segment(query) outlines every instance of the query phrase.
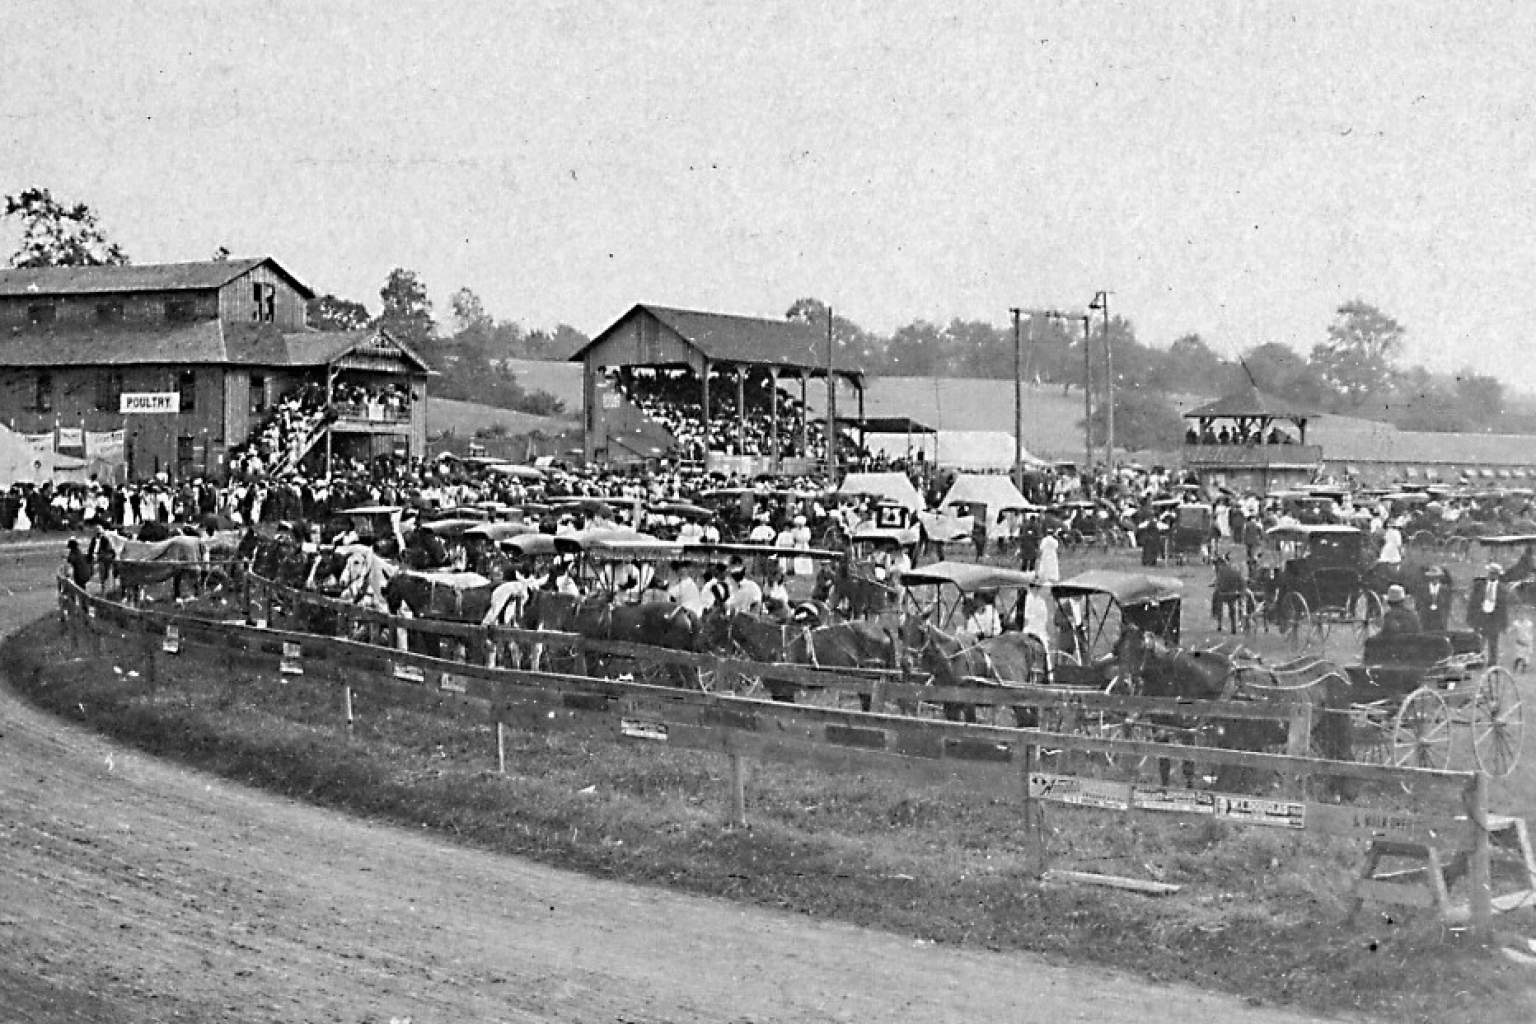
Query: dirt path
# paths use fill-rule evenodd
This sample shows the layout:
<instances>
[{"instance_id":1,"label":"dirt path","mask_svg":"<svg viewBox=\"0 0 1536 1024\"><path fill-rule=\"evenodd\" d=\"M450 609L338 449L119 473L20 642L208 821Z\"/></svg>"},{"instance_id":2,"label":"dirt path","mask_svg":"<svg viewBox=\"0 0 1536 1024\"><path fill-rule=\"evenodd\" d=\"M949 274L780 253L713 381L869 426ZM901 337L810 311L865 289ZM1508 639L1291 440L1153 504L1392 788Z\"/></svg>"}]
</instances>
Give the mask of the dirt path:
<instances>
[{"instance_id":1,"label":"dirt path","mask_svg":"<svg viewBox=\"0 0 1536 1024\"><path fill-rule=\"evenodd\" d=\"M446 844L430 836L345 817L250 790L131 752L26 706L0 687L0 1021L86 1021L459 1021L954 1022L1277 1022L1309 1019L1097 970L1049 965L1040 959L919 945L907 939L715 901L618 884ZM0 600L0 630L8 631L48 609L51 563L2 555L0 573L14 591Z\"/></svg>"}]
</instances>

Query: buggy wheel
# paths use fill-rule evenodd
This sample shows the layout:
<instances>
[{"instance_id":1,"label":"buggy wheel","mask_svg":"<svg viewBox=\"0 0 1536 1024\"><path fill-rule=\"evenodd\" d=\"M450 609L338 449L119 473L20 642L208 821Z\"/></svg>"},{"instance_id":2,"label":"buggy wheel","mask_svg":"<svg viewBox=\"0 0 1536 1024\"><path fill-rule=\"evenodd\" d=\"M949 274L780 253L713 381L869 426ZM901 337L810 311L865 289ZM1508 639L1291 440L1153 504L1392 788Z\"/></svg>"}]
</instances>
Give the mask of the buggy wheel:
<instances>
[{"instance_id":1,"label":"buggy wheel","mask_svg":"<svg viewBox=\"0 0 1536 1024\"><path fill-rule=\"evenodd\" d=\"M1518 764L1523 742L1523 714L1522 703L1514 677L1508 670L1495 666L1487 670L1480 681L1471 709L1473 753L1478 766L1496 778L1508 776Z\"/></svg>"},{"instance_id":2,"label":"buggy wheel","mask_svg":"<svg viewBox=\"0 0 1536 1024\"><path fill-rule=\"evenodd\" d=\"M1276 617L1279 630L1293 649L1302 649L1314 646L1319 638L1317 628L1306 599L1299 592L1289 591L1281 597L1276 610Z\"/></svg>"},{"instance_id":3,"label":"buggy wheel","mask_svg":"<svg viewBox=\"0 0 1536 1024\"><path fill-rule=\"evenodd\" d=\"M1397 767L1446 768L1449 762L1451 738L1451 717L1445 701L1440 694L1426 687L1420 687L1409 695L1400 708L1394 722L1392 738L1392 763Z\"/></svg>"},{"instance_id":4,"label":"buggy wheel","mask_svg":"<svg viewBox=\"0 0 1536 1024\"><path fill-rule=\"evenodd\" d=\"M1409 540L1409 545L1422 550L1434 548L1439 538L1433 531L1425 529L1413 533Z\"/></svg>"},{"instance_id":5,"label":"buggy wheel","mask_svg":"<svg viewBox=\"0 0 1536 1024\"><path fill-rule=\"evenodd\" d=\"M1361 642L1379 630L1384 613L1381 597L1372 590L1363 590L1358 596L1358 601L1352 601L1350 606L1358 611L1359 617L1353 621L1357 635Z\"/></svg>"}]
</instances>

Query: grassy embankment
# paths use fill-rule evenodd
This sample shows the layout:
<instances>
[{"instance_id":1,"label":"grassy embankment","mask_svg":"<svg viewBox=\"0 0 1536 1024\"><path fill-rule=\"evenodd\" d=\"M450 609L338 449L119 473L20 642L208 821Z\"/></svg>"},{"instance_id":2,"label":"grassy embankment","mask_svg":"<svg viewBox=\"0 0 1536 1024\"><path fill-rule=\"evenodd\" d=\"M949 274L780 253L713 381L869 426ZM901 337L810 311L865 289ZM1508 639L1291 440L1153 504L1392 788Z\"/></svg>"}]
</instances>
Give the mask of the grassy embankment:
<instances>
[{"instance_id":1,"label":"grassy embankment","mask_svg":"<svg viewBox=\"0 0 1536 1024\"><path fill-rule=\"evenodd\" d=\"M346 732L335 686L267 671L227 672L195 657L161 658L156 687L113 670L135 664L132 653L74 647L50 620L19 633L3 651L16 687L36 703L157 755L178 759L235 780L383 821L435 829L462 842L600 875L847 921L928 940L1110 966L1321 1011L1416 1021L1530 1020L1536 1013L1527 971L1470 946L1432 921L1370 915L1354 928L1343 927L1344 894L1360 854L1352 843L1202 822L1064 809L1047 811L1053 865L1158 878L1183 885L1179 895L1157 900L1112 891L1034 884L1027 875L1016 803L953 785L916 787L876 777L839 777L771 765L754 765L748 782L750 829L722 828L725 759L622 742L605 733L508 734L508 774L496 774L492 729L442 711L405 710L359 701L356 729Z\"/></svg>"}]
</instances>

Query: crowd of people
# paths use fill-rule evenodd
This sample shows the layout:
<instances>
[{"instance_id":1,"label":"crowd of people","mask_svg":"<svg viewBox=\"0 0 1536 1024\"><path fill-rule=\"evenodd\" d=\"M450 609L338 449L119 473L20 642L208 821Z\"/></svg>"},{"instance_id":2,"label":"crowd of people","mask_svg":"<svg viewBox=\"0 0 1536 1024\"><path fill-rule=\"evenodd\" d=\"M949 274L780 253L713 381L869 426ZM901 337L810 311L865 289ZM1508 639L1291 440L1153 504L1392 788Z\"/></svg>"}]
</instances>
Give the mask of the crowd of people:
<instances>
[{"instance_id":1,"label":"crowd of people","mask_svg":"<svg viewBox=\"0 0 1536 1024\"><path fill-rule=\"evenodd\" d=\"M749 373L742 386L745 416L741 415L736 378L729 374L716 374L711 377L710 407L706 415L699 378L691 372L656 371L649 368L623 368L612 371L614 384L631 404L665 428L676 440L676 456L692 461L702 461L707 451L732 455L771 456L776 450L781 457L823 459L827 451L824 425L808 414L799 399L779 389L777 419L773 413L774 385L767 375Z\"/></svg>"}]
</instances>

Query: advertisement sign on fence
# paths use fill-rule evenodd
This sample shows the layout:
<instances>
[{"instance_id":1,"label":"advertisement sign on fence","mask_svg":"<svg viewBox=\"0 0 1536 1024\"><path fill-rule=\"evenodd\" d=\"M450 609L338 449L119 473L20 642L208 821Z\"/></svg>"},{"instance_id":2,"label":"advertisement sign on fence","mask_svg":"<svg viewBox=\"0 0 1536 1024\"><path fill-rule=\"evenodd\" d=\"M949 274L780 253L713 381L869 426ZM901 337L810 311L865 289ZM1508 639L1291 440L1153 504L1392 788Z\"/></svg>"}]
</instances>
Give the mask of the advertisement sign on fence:
<instances>
[{"instance_id":1,"label":"advertisement sign on fence","mask_svg":"<svg viewBox=\"0 0 1536 1024\"><path fill-rule=\"evenodd\" d=\"M395 679L407 682L420 683L425 682L425 673L421 667L409 663L391 662L391 674Z\"/></svg>"},{"instance_id":2,"label":"advertisement sign on fence","mask_svg":"<svg viewBox=\"0 0 1536 1024\"><path fill-rule=\"evenodd\" d=\"M1128 783L1043 773L1031 773L1029 777L1029 793L1032 798L1079 806L1119 810L1129 809L1132 789Z\"/></svg>"},{"instance_id":3,"label":"advertisement sign on fence","mask_svg":"<svg viewBox=\"0 0 1536 1024\"><path fill-rule=\"evenodd\" d=\"M1132 806L1139 810L1210 815L1214 813L1214 795L1207 792L1186 789L1154 788L1143 789L1138 787L1132 792Z\"/></svg>"},{"instance_id":4,"label":"advertisement sign on fence","mask_svg":"<svg viewBox=\"0 0 1536 1024\"><path fill-rule=\"evenodd\" d=\"M161 393L133 393L125 392L120 395L120 414L171 414L179 412L179 393L174 391Z\"/></svg>"},{"instance_id":5,"label":"advertisement sign on fence","mask_svg":"<svg viewBox=\"0 0 1536 1024\"><path fill-rule=\"evenodd\" d=\"M303 675L304 673L301 659L302 651L301 645L296 642L285 641L282 645L282 652L279 663L280 674L287 675Z\"/></svg>"},{"instance_id":6,"label":"advertisement sign on fence","mask_svg":"<svg viewBox=\"0 0 1536 1024\"><path fill-rule=\"evenodd\" d=\"M176 654L180 652L181 646L179 627L173 624L166 627L162 645L163 653Z\"/></svg>"},{"instance_id":7,"label":"advertisement sign on fence","mask_svg":"<svg viewBox=\"0 0 1536 1024\"><path fill-rule=\"evenodd\" d=\"M1305 803L1220 794L1214 794L1214 813L1216 817L1240 821L1251 824L1300 829L1305 828Z\"/></svg>"}]
</instances>

